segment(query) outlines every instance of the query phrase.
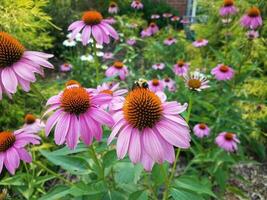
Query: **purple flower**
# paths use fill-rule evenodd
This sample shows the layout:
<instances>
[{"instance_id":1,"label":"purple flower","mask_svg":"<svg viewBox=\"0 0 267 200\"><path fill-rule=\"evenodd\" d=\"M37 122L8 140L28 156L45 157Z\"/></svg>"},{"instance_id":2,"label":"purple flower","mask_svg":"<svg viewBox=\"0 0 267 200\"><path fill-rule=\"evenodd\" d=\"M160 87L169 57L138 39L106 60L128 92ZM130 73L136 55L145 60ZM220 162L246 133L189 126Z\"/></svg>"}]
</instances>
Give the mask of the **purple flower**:
<instances>
[{"instance_id":1,"label":"purple flower","mask_svg":"<svg viewBox=\"0 0 267 200\"><path fill-rule=\"evenodd\" d=\"M175 92L176 90L176 85L175 81L168 77L167 77L163 79L164 87L165 87L171 92Z\"/></svg>"},{"instance_id":2,"label":"purple flower","mask_svg":"<svg viewBox=\"0 0 267 200\"><path fill-rule=\"evenodd\" d=\"M44 122L43 122L39 119L37 119L34 115L30 114L27 114L25 117L25 123L22 128L27 131L34 133L37 133L41 131L45 126Z\"/></svg>"},{"instance_id":3,"label":"purple flower","mask_svg":"<svg viewBox=\"0 0 267 200\"><path fill-rule=\"evenodd\" d=\"M249 30L246 34L248 38L248 39L252 40L258 38L259 36L259 32L254 30Z\"/></svg>"},{"instance_id":4,"label":"purple flower","mask_svg":"<svg viewBox=\"0 0 267 200\"><path fill-rule=\"evenodd\" d=\"M189 69L189 64L184 62L183 60L181 60L177 61L177 63L173 66L173 70L176 75L181 76L185 76L187 73Z\"/></svg>"},{"instance_id":5,"label":"purple flower","mask_svg":"<svg viewBox=\"0 0 267 200\"><path fill-rule=\"evenodd\" d=\"M164 40L164 44L169 46L173 44L177 43L177 40L174 38L170 36L169 38L168 36L168 38Z\"/></svg>"},{"instance_id":6,"label":"purple flower","mask_svg":"<svg viewBox=\"0 0 267 200\"><path fill-rule=\"evenodd\" d=\"M109 5L108 12L111 14L117 14L118 12L118 8L119 10L117 3L113 2L112 1Z\"/></svg>"},{"instance_id":7,"label":"purple flower","mask_svg":"<svg viewBox=\"0 0 267 200\"><path fill-rule=\"evenodd\" d=\"M112 52L105 52L103 56L103 59L108 60L108 59L112 59L114 56Z\"/></svg>"},{"instance_id":8,"label":"purple flower","mask_svg":"<svg viewBox=\"0 0 267 200\"><path fill-rule=\"evenodd\" d=\"M132 46L135 44L136 44L136 40L132 38L133 39L129 39L125 42L129 45Z\"/></svg>"},{"instance_id":9,"label":"purple flower","mask_svg":"<svg viewBox=\"0 0 267 200\"><path fill-rule=\"evenodd\" d=\"M148 82L149 88L151 91L156 92L160 92L164 91L164 85L163 81L156 79L154 79Z\"/></svg>"},{"instance_id":10,"label":"purple flower","mask_svg":"<svg viewBox=\"0 0 267 200\"><path fill-rule=\"evenodd\" d=\"M148 37L152 35L151 30L148 28L144 29L141 31L141 37L143 38Z\"/></svg>"},{"instance_id":11,"label":"purple flower","mask_svg":"<svg viewBox=\"0 0 267 200\"><path fill-rule=\"evenodd\" d=\"M156 70L161 70L165 68L165 64L163 63L159 63L152 65L152 68Z\"/></svg>"},{"instance_id":12,"label":"purple flower","mask_svg":"<svg viewBox=\"0 0 267 200\"><path fill-rule=\"evenodd\" d=\"M70 39L73 40L77 34L81 31L82 31L82 43L83 45L87 45L91 37L93 37L97 43L102 45L104 43L108 44L110 41L110 37L114 38L115 40L119 39L119 37L117 33L113 27L102 17L101 13L100 13L96 11L87 11L83 13L82 20L81 20L73 22L68 28L69 31L73 31Z\"/></svg>"},{"instance_id":13,"label":"purple flower","mask_svg":"<svg viewBox=\"0 0 267 200\"><path fill-rule=\"evenodd\" d=\"M262 26L262 20L260 12L260 10L256 7L255 6L251 8L247 11L247 14L242 17L240 22L243 27L250 29L256 29L261 26Z\"/></svg>"},{"instance_id":14,"label":"purple flower","mask_svg":"<svg viewBox=\"0 0 267 200\"><path fill-rule=\"evenodd\" d=\"M159 19L160 17L160 15L156 14L152 14L151 17L151 19Z\"/></svg>"},{"instance_id":15,"label":"purple flower","mask_svg":"<svg viewBox=\"0 0 267 200\"><path fill-rule=\"evenodd\" d=\"M234 5L234 1L232 0L224 0L224 5L220 8L220 12L219 10L221 16L226 17L224 16L234 15L237 11L236 7Z\"/></svg>"},{"instance_id":16,"label":"purple flower","mask_svg":"<svg viewBox=\"0 0 267 200\"><path fill-rule=\"evenodd\" d=\"M180 20L180 17L176 16L173 16L171 19L171 21L176 22Z\"/></svg>"},{"instance_id":17,"label":"purple flower","mask_svg":"<svg viewBox=\"0 0 267 200\"><path fill-rule=\"evenodd\" d=\"M226 65L222 64L217 65L215 68L212 69L211 74L215 76L216 79L221 81L222 80L229 80L233 78L234 74L234 70L230 67Z\"/></svg>"},{"instance_id":18,"label":"purple flower","mask_svg":"<svg viewBox=\"0 0 267 200\"><path fill-rule=\"evenodd\" d=\"M204 39L199 39L197 40L192 43L193 45L194 46L198 48L201 47L206 46L208 44L208 40Z\"/></svg>"},{"instance_id":19,"label":"purple flower","mask_svg":"<svg viewBox=\"0 0 267 200\"><path fill-rule=\"evenodd\" d=\"M141 0L135 0L131 3L131 7L137 10L143 9L144 6L143 5L141 2Z\"/></svg>"},{"instance_id":20,"label":"purple flower","mask_svg":"<svg viewBox=\"0 0 267 200\"><path fill-rule=\"evenodd\" d=\"M224 132L220 133L216 138L215 141L218 146L225 150L229 152L233 152L237 150L238 149L237 144L237 143L241 143L240 142L237 138L236 134L228 132Z\"/></svg>"},{"instance_id":21,"label":"purple flower","mask_svg":"<svg viewBox=\"0 0 267 200\"><path fill-rule=\"evenodd\" d=\"M173 16L173 14L171 13L163 13L163 17L165 18L169 18Z\"/></svg>"},{"instance_id":22,"label":"purple flower","mask_svg":"<svg viewBox=\"0 0 267 200\"><path fill-rule=\"evenodd\" d=\"M127 75L128 75L128 71L127 66L125 66L122 62L118 61L115 61L113 65L108 68L105 73L107 77L110 77L118 75L121 80L125 80Z\"/></svg>"},{"instance_id":23,"label":"purple flower","mask_svg":"<svg viewBox=\"0 0 267 200\"><path fill-rule=\"evenodd\" d=\"M60 65L60 71L63 72L67 72L71 71L72 67L72 65L68 63L63 63L65 64Z\"/></svg>"},{"instance_id":24,"label":"purple flower","mask_svg":"<svg viewBox=\"0 0 267 200\"><path fill-rule=\"evenodd\" d=\"M152 35L153 35L159 31L159 29L156 23L152 22L151 22L148 28Z\"/></svg>"},{"instance_id":25,"label":"purple flower","mask_svg":"<svg viewBox=\"0 0 267 200\"><path fill-rule=\"evenodd\" d=\"M210 132L210 128L205 124L203 123L199 123L201 124L196 124L193 129L194 133L197 137L202 138L205 136L208 136Z\"/></svg>"}]
</instances>

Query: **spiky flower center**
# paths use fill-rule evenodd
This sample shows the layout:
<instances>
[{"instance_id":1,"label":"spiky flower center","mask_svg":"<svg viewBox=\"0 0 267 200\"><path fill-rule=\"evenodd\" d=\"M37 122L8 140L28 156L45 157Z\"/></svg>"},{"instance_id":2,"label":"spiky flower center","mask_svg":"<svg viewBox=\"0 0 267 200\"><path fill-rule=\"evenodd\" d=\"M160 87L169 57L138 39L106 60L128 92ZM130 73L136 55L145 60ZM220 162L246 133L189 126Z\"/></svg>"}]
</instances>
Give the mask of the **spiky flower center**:
<instances>
[{"instance_id":1,"label":"spiky flower center","mask_svg":"<svg viewBox=\"0 0 267 200\"><path fill-rule=\"evenodd\" d=\"M61 106L64 110L65 112L69 112L69 113L78 115L86 112L90 106L90 96L84 88L80 87L74 87L70 88L66 88L63 93L60 100L61 102Z\"/></svg>"},{"instance_id":2,"label":"spiky flower center","mask_svg":"<svg viewBox=\"0 0 267 200\"><path fill-rule=\"evenodd\" d=\"M160 83L161 82L157 79L153 79L152 82L153 87L154 86L158 86Z\"/></svg>"},{"instance_id":3,"label":"spiky flower center","mask_svg":"<svg viewBox=\"0 0 267 200\"><path fill-rule=\"evenodd\" d=\"M152 23L151 21L150 26L152 28L156 27L156 25L153 21Z\"/></svg>"},{"instance_id":4,"label":"spiky flower center","mask_svg":"<svg viewBox=\"0 0 267 200\"><path fill-rule=\"evenodd\" d=\"M253 17L258 17L260 15L260 11L257 7L253 7L249 9L248 12L248 16Z\"/></svg>"},{"instance_id":5,"label":"spiky flower center","mask_svg":"<svg viewBox=\"0 0 267 200\"><path fill-rule=\"evenodd\" d=\"M31 114L27 114L24 119L25 123L28 124L32 124L36 121L36 117L35 116Z\"/></svg>"},{"instance_id":6,"label":"spiky flower center","mask_svg":"<svg viewBox=\"0 0 267 200\"><path fill-rule=\"evenodd\" d=\"M202 123L200 125L199 123L199 128L203 130L206 129L206 124Z\"/></svg>"},{"instance_id":7,"label":"spiky flower center","mask_svg":"<svg viewBox=\"0 0 267 200\"><path fill-rule=\"evenodd\" d=\"M16 139L13 133L9 131L2 131L4 132L0 132L0 153L3 152L4 152L10 148L11 147L12 147L16 140Z\"/></svg>"},{"instance_id":8,"label":"spiky flower center","mask_svg":"<svg viewBox=\"0 0 267 200\"><path fill-rule=\"evenodd\" d=\"M198 79L191 79L188 81L188 85L190 88L197 89L201 87L201 81Z\"/></svg>"},{"instance_id":9,"label":"spiky flower center","mask_svg":"<svg viewBox=\"0 0 267 200\"><path fill-rule=\"evenodd\" d=\"M113 95L113 91L108 89L104 90L103 89L100 93L111 95Z\"/></svg>"},{"instance_id":10,"label":"spiky flower center","mask_svg":"<svg viewBox=\"0 0 267 200\"><path fill-rule=\"evenodd\" d=\"M113 66L118 69L122 69L124 65L122 62L118 61L114 62Z\"/></svg>"},{"instance_id":11,"label":"spiky flower center","mask_svg":"<svg viewBox=\"0 0 267 200\"><path fill-rule=\"evenodd\" d=\"M82 17L82 20L88 25L95 25L100 24L103 19L103 18L102 14L96 11L88 11L84 12L84 13Z\"/></svg>"},{"instance_id":12,"label":"spiky flower center","mask_svg":"<svg viewBox=\"0 0 267 200\"><path fill-rule=\"evenodd\" d=\"M127 94L123 107L123 112L125 120L134 127L139 129L140 131L144 128L152 128L160 119L162 115L162 104L158 96L154 93L151 91L145 88L136 88Z\"/></svg>"},{"instance_id":13,"label":"spiky flower center","mask_svg":"<svg viewBox=\"0 0 267 200\"><path fill-rule=\"evenodd\" d=\"M178 62L177 60L177 64L179 67L183 67L185 63L183 60L179 60Z\"/></svg>"},{"instance_id":14,"label":"spiky flower center","mask_svg":"<svg viewBox=\"0 0 267 200\"><path fill-rule=\"evenodd\" d=\"M172 41L174 38L171 36L169 36L168 39L170 41Z\"/></svg>"},{"instance_id":15,"label":"spiky flower center","mask_svg":"<svg viewBox=\"0 0 267 200\"><path fill-rule=\"evenodd\" d=\"M234 5L234 1L232 0L224 0L224 5L225 7L229 7L233 5Z\"/></svg>"},{"instance_id":16,"label":"spiky flower center","mask_svg":"<svg viewBox=\"0 0 267 200\"><path fill-rule=\"evenodd\" d=\"M199 43L201 43L205 40L203 39L198 39L197 42Z\"/></svg>"},{"instance_id":17,"label":"spiky flower center","mask_svg":"<svg viewBox=\"0 0 267 200\"><path fill-rule=\"evenodd\" d=\"M16 39L7 33L4 32L0 32L0 68L2 68L10 66L20 60L25 50L24 46Z\"/></svg>"},{"instance_id":18,"label":"spiky flower center","mask_svg":"<svg viewBox=\"0 0 267 200\"><path fill-rule=\"evenodd\" d=\"M163 80L166 82L170 82L170 79L168 77Z\"/></svg>"},{"instance_id":19,"label":"spiky flower center","mask_svg":"<svg viewBox=\"0 0 267 200\"><path fill-rule=\"evenodd\" d=\"M229 132L227 132L224 136L225 140L230 141L232 141L234 137L234 134Z\"/></svg>"},{"instance_id":20,"label":"spiky flower center","mask_svg":"<svg viewBox=\"0 0 267 200\"><path fill-rule=\"evenodd\" d=\"M221 72L225 73L229 71L229 67L225 65L221 65L223 66L219 66L221 67L219 68Z\"/></svg>"},{"instance_id":21,"label":"spiky flower center","mask_svg":"<svg viewBox=\"0 0 267 200\"><path fill-rule=\"evenodd\" d=\"M80 86L81 86L79 82L75 80L70 80L66 82L65 85L66 87L75 85Z\"/></svg>"}]
</instances>

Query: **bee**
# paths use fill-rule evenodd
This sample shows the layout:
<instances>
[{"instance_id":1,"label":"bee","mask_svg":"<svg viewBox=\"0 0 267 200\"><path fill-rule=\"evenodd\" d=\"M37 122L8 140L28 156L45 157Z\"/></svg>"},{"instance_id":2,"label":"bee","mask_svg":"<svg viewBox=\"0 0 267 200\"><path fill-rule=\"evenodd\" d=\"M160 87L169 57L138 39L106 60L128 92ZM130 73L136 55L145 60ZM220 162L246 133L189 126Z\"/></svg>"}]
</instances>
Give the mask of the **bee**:
<instances>
[{"instance_id":1,"label":"bee","mask_svg":"<svg viewBox=\"0 0 267 200\"><path fill-rule=\"evenodd\" d=\"M132 90L136 88L143 88L148 89L149 87L147 80L143 79L138 79L140 80L135 81L132 87Z\"/></svg>"}]
</instances>

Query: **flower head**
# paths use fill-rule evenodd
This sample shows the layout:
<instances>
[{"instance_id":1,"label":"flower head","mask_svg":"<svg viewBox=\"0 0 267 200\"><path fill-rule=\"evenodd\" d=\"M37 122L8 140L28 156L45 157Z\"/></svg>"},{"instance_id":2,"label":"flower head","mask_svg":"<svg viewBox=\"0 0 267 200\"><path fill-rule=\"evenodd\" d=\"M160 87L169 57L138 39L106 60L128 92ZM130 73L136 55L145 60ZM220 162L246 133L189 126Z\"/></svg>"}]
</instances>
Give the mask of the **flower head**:
<instances>
[{"instance_id":1,"label":"flower head","mask_svg":"<svg viewBox=\"0 0 267 200\"><path fill-rule=\"evenodd\" d=\"M194 133L197 137L202 138L205 136L208 136L210 132L210 128L205 124L203 123L199 123L201 124L196 124L193 129Z\"/></svg>"},{"instance_id":2,"label":"flower head","mask_svg":"<svg viewBox=\"0 0 267 200\"><path fill-rule=\"evenodd\" d=\"M83 15L81 20L73 22L68 28L69 31L73 31L70 39L73 40L80 31L82 31L82 42L83 46L88 44L91 37L94 38L95 41L100 44L106 43L107 45L110 41L110 37L114 38L116 41L119 37L117 33L113 27L107 22L99 12L95 11L85 11Z\"/></svg>"},{"instance_id":3,"label":"flower head","mask_svg":"<svg viewBox=\"0 0 267 200\"><path fill-rule=\"evenodd\" d=\"M199 39L197 40L192 43L194 47L198 47L197 48L205 46L208 44L208 40L204 39Z\"/></svg>"},{"instance_id":4,"label":"flower head","mask_svg":"<svg viewBox=\"0 0 267 200\"><path fill-rule=\"evenodd\" d=\"M175 81L168 77L167 77L163 79L164 86L168 88L167 89L171 92L177 91L176 90L176 85Z\"/></svg>"},{"instance_id":5,"label":"flower head","mask_svg":"<svg viewBox=\"0 0 267 200\"><path fill-rule=\"evenodd\" d=\"M151 30L148 28L144 29L141 31L141 36L142 38L151 36L152 34Z\"/></svg>"},{"instance_id":6,"label":"flower head","mask_svg":"<svg viewBox=\"0 0 267 200\"><path fill-rule=\"evenodd\" d=\"M226 65L222 64L217 65L215 68L212 69L211 74L214 75L217 80L229 80L233 78L234 74L234 70L230 67Z\"/></svg>"},{"instance_id":7,"label":"flower head","mask_svg":"<svg viewBox=\"0 0 267 200\"><path fill-rule=\"evenodd\" d=\"M69 39L63 41L63 45L67 47L72 47L76 46L77 42L73 40Z\"/></svg>"},{"instance_id":8,"label":"flower head","mask_svg":"<svg viewBox=\"0 0 267 200\"><path fill-rule=\"evenodd\" d=\"M160 15L156 14L152 14L151 17L151 19L159 19L160 17Z\"/></svg>"},{"instance_id":9,"label":"flower head","mask_svg":"<svg viewBox=\"0 0 267 200\"><path fill-rule=\"evenodd\" d=\"M247 14L246 14L242 17L240 22L243 27L250 29L256 29L260 27L261 25L262 27L262 19L260 11L257 7L253 6L255 7L251 7L247 12Z\"/></svg>"},{"instance_id":10,"label":"flower head","mask_svg":"<svg viewBox=\"0 0 267 200\"><path fill-rule=\"evenodd\" d=\"M177 40L173 37L171 36L169 37L164 40L164 44L169 46L173 44L177 43Z\"/></svg>"},{"instance_id":11,"label":"flower head","mask_svg":"<svg viewBox=\"0 0 267 200\"><path fill-rule=\"evenodd\" d=\"M162 80L157 79L153 79L148 82L149 88L151 91L155 92L164 91L164 82L163 84Z\"/></svg>"},{"instance_id":12,"label":"flower head","mask_svg":"<svg viewBox=\"0 0 267 200\"><path fill-rule=\"evenodd\" d=\"M158 64L154 64L152 67L153 69L158 70L163 70L165 68L165 64L163 63L156 63Z\"/></svg>"},{"instance_id":13,"label":"flower head","mask_svg":"<svg viewBox=\"0 0 267 200\"><path fill-rule=\"evenodd\" d=\"M121 80L125 80L127 75L128 75L128 68L123 62L119 61L115 61L112 66L111 66L107 69L105 73L107 77L110 77L118 75Z\"/></svg>"},{"instance_id":14,"label":"flower head","mask_svg":"<svg viewBox=\"0 0 267 200\"><path fill-rule=\"evenodd\" d=\"M237 144L237 143L241 143L240 142L237 138L236 134L228 132L224 132L220 133L216 138L215 141L218 146L227 151L232 152L236 151L238 149Z\"/></svg>"},{"instance_id":15,"label":"flower head","mask_svg":"<svg viewBox=\"0 0 267 200\"><path fill-rule=\"evenodd\" d=\"M209 81L206 79L205 75L197 71L194 72L189 75L191 76L184 76L186 85L189 89L197 91L202 91L200 90L206 89L210 87L208 84Z\"/></svg>"},{"instance_id":16,"label":"flower head","mask_svg":"<svg viewBox=\"0 0 267 200\"><path fill-rule=\"evenodd\" d=\"M143 5L141 2L141 0L133 0L131 4L131 7L137 10L143 9L144 6Z\"/></svg>"},{"instance_id":17,"label":"flower head","mask_svg":"<svg viewBox=\"0 0 267 200\"><path fill-rule=\"evenodd\" d=\"M226 16L234 15L237 11L236 7L234 5L234 0L224 0L224 4L223 5L220 9L220 11L219 11L221 16L225 17Z\"/></svg>"},{"instance_id":18,"label":"flower head","mask_svg":"<svg viewBox=\"0 0 267 200\"><path fill-rule=\"evenodd\" d=\"M28 130L21 129L13 132L11 131L4 131L0 132L0 175L4 166L12 175L14 175L16 170L19 166L21 160L26 161L24 162L30 163L32 160L31 156L27 151L25 148L27 144L39 144L41 138L38 136L33 134Z\"/></svg>"},{"instance_id":19,"label":"flower head","mask_svg":"<svg viewBox=\"0 0 267 200\"><path fill-rule=\"evenodd\" d=\"M91 145L94 136L99 142L102 138L102 130L101 126L105 124L111 127L113 124L113 120L111 116L103 110L100 106L110 101L111 100L111 96L103 93L99 94L96 94L82 87L76 83L69 83L67 87L61 92L59 94L52 97L46 102L51 107L46 111L45 115L52 111L56 111L48 118L46 125L45 130L47 137L55 125L55 132L54 130L55 140L55 144L60 145L66 143L70 149L75 149L77 145L79 138L87 145Z\"/></svg>"},{"instance_id":20,"label":"flower head","mask_svg":"<svg viewBox=\"0 0 267 200\"><path fill-rule=\"evenodd\" d=\"M126 41L126 42L128 45L133 46L135 43L136 45L136 40L133 38L131 38Z\"/></svg>"},{"instance_id":21,"label":"flower head","mask_svg":"<svg viewBox=\"0 0 267 200\"><path fill-rule=\"evenodd\" d=\"M137 163L141 162L147 171L151 171L155 162L159 163L163 163L165 160L171 163L174 161L175 157L173 145L180 148L190 148L190 137L188 125L183 118L178 115L186 109L187 105L182 105L176 102L164 102L153 92L146 88L138 87L128 93L123 103L118 106L114 116L116 121L111 134L108 140L108 145L118 134L117 147L117 155L119 159L123 159L128 152L130 158L133 163Z\"/></svg>"},{"instance_id":22,"label":"flower head","mask_svg":"<svg viewBox=\"0 0 267 200\"><path fill-rule=\"evenodd\" d=\"M163 15L161 15L165 18L169 18L173 16L173 14L171 13L163 13Z\"/></svg>"},{"instance_id":23,"label":"flower head","mask_svg":"<svg viewBox=\"0 0 267 200\"><path fill-rule=\"evenodd\" d=\"M117 14L119 9L117 3L113 2L110 2L109 6L108 11L110 14Z\"/></svg>"},{"instance_id":24,"label":"flower head","mask_svg":"<svg viewBox=\"0 0 267 200\"><path fill-rule=\"evenodd\" d=\"M173 66L173 70L176 75L181 76L185 76L187 73L189 69L189 64L185 62L182 60L178 60L176 64Z\"/></svg>"},{"instance_id":25,"label":"flower head","mask_svg":"<svg viewBox=\"0 0 267 200\"><path fill-rule=\"evenodd\" d=\"M176 22L180 20L180 17L178 16L173 16L172 18L171 16L171 21Z\"/></svg>"},{"instance_id":26,"label":"flower head","mask_svg":"<svg viewBox=\"0 0 267 200\"><path fill-rule=\"evenodd\" d=\"M151 35L152 35L156 34L159 30L159 29L156 23L152 22L150 23L148 28L151 33Z\"/></svg>"},{"instance_id":27,"label":"flower head","mask_svg":"<svg viewBox=\"0 0 267 200\"><path fill-rule=\"evenodd\" d=\"M23 129L28 131L32 133L37 133L41 131L43 128L44 130L45 125L41 120L36 118L33 114L27 114L24 119L25 122L23 126Z\"/></svg>"},{"instance_id":28,"label":"flower head","mask_svg":"<svg viewBox=\"0 0 267 200\"><path fill-rule=\"evenodd\" d=\"M65 64L60 65L60 71L63 72L68 72L72 70L72 65L68 63L63 63Z\"/></svg>"},{"instance_id":29,"label":"flower head","mask_svg":"<svg viewBox=\"0 0 267 200\"><path fill-rule=\"evenodd\" d=\"M109 59L113 59L114 56L112 52L105 52L103 56L103 59L108 60Z\"/></svg>"},{"instance_id":30,"label":"flower head","mask_svg":"<svg viewBox=\"0 0 267 200\"><path fill-rule=\"evenodd\" d=\"M246 34L249 40L251 40L255 39L259 37L259 32L254 30L249 30Z\"/></svg>"},{"instance_id":31,"label":"flower head","mask_svg":"<svg viewBox=\"0 0 267 200\"><path fill-rule=\"evenodd\" d=\"M36 81L35 72L43 76L44 76L44 71L41 66L48 68L53 68L53 65L46 60L54 56L53 55L40 52L32 51L27 51L23 45L16 39L7 33L5 32L0 32L0 99L2 99L2 93L6 93L9 97L17 91L17 86L20 85L24 91L28 92L30 89L30 83Z\"/></svg>"}]
</instances>

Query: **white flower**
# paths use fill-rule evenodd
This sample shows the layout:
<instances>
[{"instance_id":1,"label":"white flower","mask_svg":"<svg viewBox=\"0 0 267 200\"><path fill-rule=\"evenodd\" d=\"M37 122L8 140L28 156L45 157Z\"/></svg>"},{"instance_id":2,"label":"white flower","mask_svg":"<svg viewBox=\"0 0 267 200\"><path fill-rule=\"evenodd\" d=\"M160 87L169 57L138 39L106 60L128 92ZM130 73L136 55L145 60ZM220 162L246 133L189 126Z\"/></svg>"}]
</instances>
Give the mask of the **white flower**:
<instances>
[{"instance_id":1,"label":"white flower","mask_svg":"<svg viewBox=\"0 0 267 200\"><path fill-rule=\"evenodd\" d=\"M92 55L88 54L89 55L83 55L79 58L83 61L85 61L92 62L94 59Z\"/></svg>"},{"instance_id":2,"label":"white flower","mask_svg":"<svg viewBox=\"0 0 267 200\"><path fill-rule=\"evenodd\" d=\"M73 39L72 41L69 39L68 39L64 41L63 44L64 46L71 47L76 46L76 43Z\"/></svg>"},{"instance_id":3,"label":"white flower","mask_svg":"<svg viewBox=\"0 0 267 200\"><path fill-rule=\"evenodd\" d=\"M96 44L96 48L101 49L103 49L103 45L99 44Z\"/></svg>"},{"instance_id":4,"label":"white flower","mask_svg":"<svg viewBox=\"0 0 267 200\"><path fill-rule=\"evenodd\" d=\"M99 57L103 57L104 53L102 52L96 52L96 55Z\"/></svg>"}]
</instances>

